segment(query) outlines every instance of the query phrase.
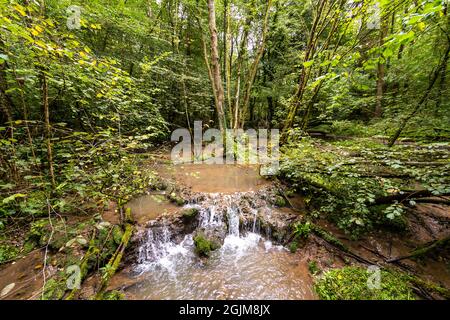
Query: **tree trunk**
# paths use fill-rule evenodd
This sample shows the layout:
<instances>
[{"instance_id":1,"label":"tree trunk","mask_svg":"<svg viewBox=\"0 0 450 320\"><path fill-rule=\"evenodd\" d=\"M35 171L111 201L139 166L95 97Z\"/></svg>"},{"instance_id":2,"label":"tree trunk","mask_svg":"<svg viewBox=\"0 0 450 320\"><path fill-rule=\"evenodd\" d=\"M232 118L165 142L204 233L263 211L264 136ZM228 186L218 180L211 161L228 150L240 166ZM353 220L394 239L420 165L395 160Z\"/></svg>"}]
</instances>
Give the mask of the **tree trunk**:
<instances>
[{"instance_id":1,"label":"tree trunk","mask_svg":"<svg viewBox=\"0 0 450 320\"><path fill-rule=\"evenodd\" d=\"M230 2L229 0L225 0L225 15L224 19L226 27L224 46L225 52L224 51L225 63L225 71L226 91L227 103L229 118L229 122L231 125L233 115L232 110L231 87L231 63L232 55L230 54L231 50L231 21Z\"/></svg>"},{"instance_id":2,"label":"tree trunk","mask_svg":"<svg viewBox=\"0 0 450 320\"><path fill-rule=\"evenodd\" d=\"M253 62L251 67L247 78L247 82L245 87L246 89L244 97L242 112L240 119L240 127L244 127L246 114L248 109L249 104L252 90L259 64L259 63L264 52L266 40L268 29L268 22L270 10L272 4L272 0L268 0L267 6L265 14L261 41L260 46L258 49L257 54Z\"/></svg>"},{"instance_id":3,"label":"tree trunk","mask_svg":"<svg viewBox=\"0 0 450 320\"><path fill-rule=\"evenodd\" d=\"M219 61L218 44L218 40L216 23L215 6L215 0L208 0L209 22L209 26L211 41L211 61L213 77L214 85L217 97L216 104L217 114L218 112L219 127L224 137L226 126L226 119L223 106L224 100L224 91L221 78L221 70Z\"/></svg>"},{"instance_id":4,"label":"tree trunk","mask_svg":"<svg viewBox=\"0 0 450 320\"><path fill-rule=\"evenodd\" d=\"M378 65L377 73L376 92L376 104L374 116L375 118L379 118L382 116L383 108L382 106L384 89L385 85L385 75L386 63L381 53L380 55ZM388 24L385 22L383 22L380 31L380 37L379 46L382 47L384 43L384 40L387 35L388 31Z\"/></svg>"},{"instance_id":5,"label":"tree trunk","mask_svg":"<svg viewBox=\"0 0 450 320\"><path fill-rule=\"evenodd\" d=\"M300 77L298 87L295 94L286 120L283 129L284 133L293 126L296 114L301 104L306 86L309 77L310 71L310 67L306 67L304 64ZM308 62L314 54L316 43L317 31L322 15L327 0L321 0L318 6L318 10L313 22L310 33L306 50L305 55L303 62Z\"/></svg>"},{"instance_id":6,"label":"tree trunk","mask_svg":"<svg viewBox=\"0 0 450 320\"><path fill-rule=\"evenodd\" d=\"M51 140L51 135L50 114L49 110L48 91L48 87L47 78L44 72L45 71L41 71L42 89L42 100L44 112L45 129L46 135L47 157L49 170L49 174L51 179L51 185L53 190L55 189L56 185L54 171L53 158L53 154Z\"/></svg>"},{"instance_id":7,"label":"tree trunk","mask_svg":"<svg viewBox=\"0 0 450 320\"><path fill-rule=\"evenodd\" d=\"M390 140L388 146L391 147L393 146L410 120L410 119L414 117L421 107L427 100L439 76L444 68L447 64L449 60L450 48L450 38L447 42L447 47L442 60L441 64L437 67L432 76L429 85L424 94L411 113L401 121L400 126Z\"/></svg>"}]
</instances>

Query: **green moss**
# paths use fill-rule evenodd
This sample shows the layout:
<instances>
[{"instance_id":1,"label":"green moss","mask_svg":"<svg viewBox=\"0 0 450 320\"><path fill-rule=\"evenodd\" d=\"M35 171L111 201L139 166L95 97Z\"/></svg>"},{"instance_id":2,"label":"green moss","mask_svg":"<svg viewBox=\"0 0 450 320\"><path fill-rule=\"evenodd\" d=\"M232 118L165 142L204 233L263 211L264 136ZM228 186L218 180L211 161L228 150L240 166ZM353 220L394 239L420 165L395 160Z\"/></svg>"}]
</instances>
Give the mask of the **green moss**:
<instances>
[{"instance_id":1,"label":"green moss","mask_svg":"<svg viewBox=\"0 0 450 320\"><path fill-rule=\"evenodd\" d=\"M116 225L115 225L112 230L112 236L115 243L115 244L119 245L121 242L123 236L123 232L120 226Z\"/></svg>"},{"instance_id":2,"label":"green moss","mask_svg":"<svg viewBox=\"0 0 450 320\"><path fill-rule=\"evenodd\" d=\"M296 190L294 189L290 189L285 192L286 197L291 198L293 198L295 196Z\"/></svg>"},{"instance_id":3,"label":"green moss","mask_svg":"<svg viewBox=\"0 0 450 320\"><path fill-rule=\"evenodd\" d=\"M194 208L189 208L191 209L187 209L182 212L182 219L186 222L190 222L198 215L199 211L198 209Z\"/></svg>"},{"instance_id":4,"label":"green moss","mask_svg":"<svg viewBox=\"0 0 450 320\"><path fill-rule=\"evenodd\" d=\"M194 237L194 240L195 250L198 255L202 257L209 257L211 251L213 251L219 248L219 246L216 242L208 240L203 234L198 234L198 235Z\"/></svg>"},{"instance_id":5,"label":"green moss","mask_svg":"<svg viewBox=\"0 0 450 320\"><path fill-rule=\"evenodd\" d=\"M171 202L178 204L176 205L180 206L184 205L185 202L184 199L183 199L175 193L173 191L169 196L170 201L173 201Z\"/></svg>"},{"instance_id":6,"label":"green moss","mask_svg":"<svg viewBox=\"0 0 450 320\"><path fill-rule=\"evenodd\" d=\"M67 287L65 282L61 280L58 280L54 278L53 278L51 279L50 279L45 283L44 290L43 294L41 298L43 300L58 300L62 299L66 291Z\"/></svg>"},{"instance_id":7,"label":"green moss","mask_svg":"<svg viewBox=\"0 0 450 320\"><path fill-rule=\"evenodd\" d=\"M410 284L406 277L388 270L381 270L379 288L371 288L370 284L372 273L367 272L367 269L359 267L345 267L341 269L334 269L325 273L323 277L318 280L315 285L315 289L320 298L326 300L413 300L416 298L412 291Z\"/></svg>"},{"instance_id":8,"label":"green moss","mask_svg":"<svg viewBox=\"0 0 450 320\"><path fill-rule=\"evenodd\" d=\"M274 204L278 207L285 207L286 205L286 200L281 196L276 196L275 202Z\"/></svg>"},{"instance_id":9,"label":"green moss","mask_svg":"<svg viewBox=\"0 0 450 320\"><path fill-rule=\"evenodd\" d=\"M298 242L295 241L293 242L289 245L289 249L291 253L295 253L298 249Z\"/></svg>"},{"instance_id":10,"label":"green moss","mask_svg":"<svg viewBox=\"0 0 450 320\"><path fill-rule=\"evenodd\" d=\"M340 249L345 252L348 252L349 250L341 241L328 232L316 225L312 224L311 228L314 232L316 234L323 239L329 243L332 244Z\"/></svg>"},{"instance_id":11,"label":"green moss","mask_svg":"<svg viewBox=\"0 0 450 320\"><path fill-rule=\"evenodd\" d=\"M102 296L102 300L125 300L125 296L123 293L116 290L112 290L114 291L109 291L103 294L105 295Z\"/></svg>"}]
</instances>

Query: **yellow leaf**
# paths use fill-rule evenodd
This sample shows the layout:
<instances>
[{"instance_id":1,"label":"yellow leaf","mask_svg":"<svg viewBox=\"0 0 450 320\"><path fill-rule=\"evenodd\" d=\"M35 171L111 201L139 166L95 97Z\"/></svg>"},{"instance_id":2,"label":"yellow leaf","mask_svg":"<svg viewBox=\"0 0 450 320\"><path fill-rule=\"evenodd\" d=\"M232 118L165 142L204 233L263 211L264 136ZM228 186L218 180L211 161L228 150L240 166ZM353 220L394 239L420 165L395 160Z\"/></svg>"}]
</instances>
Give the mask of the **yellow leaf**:
<instances>
[{"instance_id":1,"label":"yellow leaf","mask_svg":"<svg viewBox=\"0 0 450 320\"><path fill-rule=\"evenodd\" d=\"M8 23L11 23L11 20L9 18L5 17L3 17L3 20Z\"/></svg>"},{"instance_id":2,"label":"yellow leaf","mask_svg":"<svg viewBox=\"0 0 450 320\"><path fill-rule=\"evenodd\" d=\"M79 52L79 53L82 58L86 58L86 54L82 51Z\"/></svg>"},{"instance_id":3,"label":"yellow leaf","mask_svg":"<svg viewBox=\"0 0 450 320\"><path fill-rule=\"evenodd\" d=\"M423 31L424 29L425 31L426 26L424 22L420 22L419 24L418 22L418 26L419 30Z\"/></svg>"},{"instance_id":4,"label":"yellow leaf","mask_svg":"<svg viewBox=\"0 0 450 320\"><path fill-rule=\"evenodd\" d=\"M33 34L31 35L38 36L39 34L39 32L37 30L33 29L32 29L31 33Z\"/></svg>"},{"instance_id":5,"label":"yellow leaf","mask_svg":"<svg viewBox=\"0 0 450 320\"><path fill-rule=\"evenodd\" d=\"M16 4L14 7L16 11L20 13L22 16L26 16L26 11L25 13L24 7L20 6L22 5Z\"/></svg>"},{"instance_id":6,"label":"yellow leaf","mask_svg":"<svg viewBox=\"0 0 450 320\"><path fill-rule=\"evenodd\" d=\"M48 48L47 47L45 43L39 40L37 40L36 39L35 44L44 49Z\"/></svg>"},{"instance_id":7,"label":"yellow leaf","mask_svg":"<svg viewBox=\"0 0 450 320\"><path fill-rule=\"evenodd\" d=\"M35 29L39 32L43 32L43 28L38 25L34 27L36 28Z\"/></svg>"}]
</instances>

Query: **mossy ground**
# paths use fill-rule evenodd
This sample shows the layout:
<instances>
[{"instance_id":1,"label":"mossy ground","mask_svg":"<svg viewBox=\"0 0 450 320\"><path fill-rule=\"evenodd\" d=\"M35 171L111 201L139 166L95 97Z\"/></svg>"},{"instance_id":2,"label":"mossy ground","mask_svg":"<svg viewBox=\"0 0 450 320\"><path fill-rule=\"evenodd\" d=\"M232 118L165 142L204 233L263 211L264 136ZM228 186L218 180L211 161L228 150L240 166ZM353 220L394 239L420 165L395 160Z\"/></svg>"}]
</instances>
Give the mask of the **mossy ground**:
<instances>
[{"instance_id":1,"label":"mossy ground","mask_svg":"<svg viewBox=\"0 0 450 320\"><path fill-rule=\"evenodd\" d=\"M370 278L373 274L365 268L359 267L345 267L341 269L335 269L325 272L321 278L315 283L315 289L320 299L327 300L415 300L416 296L413 293L409 282L407 278L396 272L385 270L380 270L380 287L378 288L369 286Z\"/></svg>"}]
</instances>

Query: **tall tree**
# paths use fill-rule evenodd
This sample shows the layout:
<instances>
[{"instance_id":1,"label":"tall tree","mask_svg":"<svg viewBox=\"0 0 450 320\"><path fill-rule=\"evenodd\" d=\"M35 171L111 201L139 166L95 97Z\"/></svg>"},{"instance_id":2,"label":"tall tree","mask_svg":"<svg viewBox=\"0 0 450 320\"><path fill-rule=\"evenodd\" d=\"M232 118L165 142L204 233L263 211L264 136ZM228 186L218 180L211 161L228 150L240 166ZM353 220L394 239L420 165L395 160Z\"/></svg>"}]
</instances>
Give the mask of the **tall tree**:
<instances>
[{"instance_id":1,"label":"tall tree","mask_svg":"<svg viewBox=\"0 0 450 320\"><path fill-rule=\"evenodd\" d=\"M208 0L208 10L209 14L208 18L211 43L211 59L212 71L216 100L216 108L218 116L219 127L223 135L227 126L226 117L224 110L224 91L222 83L221 70L219 59L218 40L218 36L216 23L215 0Z\"/></svg>"}]
</instances>

